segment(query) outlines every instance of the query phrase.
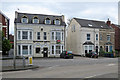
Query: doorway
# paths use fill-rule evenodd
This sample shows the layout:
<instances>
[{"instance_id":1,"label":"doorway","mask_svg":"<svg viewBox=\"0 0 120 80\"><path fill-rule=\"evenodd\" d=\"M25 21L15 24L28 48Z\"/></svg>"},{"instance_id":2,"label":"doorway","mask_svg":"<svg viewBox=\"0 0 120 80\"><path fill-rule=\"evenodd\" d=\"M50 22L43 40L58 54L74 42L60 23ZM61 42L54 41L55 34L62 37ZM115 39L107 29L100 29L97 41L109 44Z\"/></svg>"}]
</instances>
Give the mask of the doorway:
<instances>
[{"instance_id":1,"label":"doorway","mask_svg":"<svg viewBox=\"0 0 120 80\"><path fill-rule=\"evenodd\" d=\"M48 57L48 48L43 48L43 57Z\"/></svg>"}]
</instances>

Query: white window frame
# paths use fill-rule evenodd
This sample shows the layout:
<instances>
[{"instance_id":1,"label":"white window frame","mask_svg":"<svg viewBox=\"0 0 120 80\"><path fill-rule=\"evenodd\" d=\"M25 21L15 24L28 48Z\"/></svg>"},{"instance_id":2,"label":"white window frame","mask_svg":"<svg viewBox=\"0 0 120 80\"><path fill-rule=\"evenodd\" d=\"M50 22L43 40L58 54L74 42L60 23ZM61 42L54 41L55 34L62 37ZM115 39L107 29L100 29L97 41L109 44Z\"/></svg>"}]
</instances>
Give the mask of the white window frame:
<instances>
[{"instance_id":1,"label":"white window frame","mask_svg":"<svg viewBox=\"0 0 120 80\"><path fill-rule=\"evenodd\" d=\"M59 25L60 25L60 21L61 20L57 19L54 21L55 25ZM58 20L58 24L57 23Z\"/></svg>"},{"instance_id":2,"label":"white window frame","mask_svg":"<svg viewBox=\"0 0 120 80\"><path fill-rule=\"evenodd\" d=\"M96 41L98 41L98 34L96 34Z\"/></svg>"},{"instance_id":3,"label":"white window frame","mask_svg":"<svg viewBox=\"0 0 120 80\"><path fill-rule=\"evenodd\" d=\"M23 22L23 19L24 15L21 19L21 22L24 23L28 23L28 18L25 16L27 20L26 22Z\"/></svg>"},{"instance_id":4,"label":"white window frame","mask_svg":"<svg viewBox=\"0 0 120 80\"><path fill-rule=\"evenodd\" d=\"M37 21L37 23L39 23L39 19L37 18L38 19L33 18L33 22L34 24L36 19Z\"/></svg>"},{"instance_id":5,"label":"white window frame","mask_svg":"<svg viewBox=\"0 0 120 80\"><path fill-rule=\"evenodd\" d=\"M51 34L51 40L54 41L55 39L55 32L52 31ZM53 36L52 34L53 32Z\"/></svg>"},{"instance_id":6,"label":"white window frame","mask_svg":"<svg viewBox=\"0 0 120 80\"><path fill-rule=\"evenodd\" d=\"M39 35L38 34L38 31L37 34L37 40L42 40L41 39L41 36ZM40 39L38 39L38 36L40 37ZM40 33L39 31L40 34L42 33Z\"/></svg>"},{"instance_id":7,"label":"white window frame","mask_svg":"<svg viewBox=\"0 0 120 80\"><path fill-rule=\"evenodd\" d=\"M48 32L43 32L43 39L45 42L47 40L47 33ZM44 37L46 37L46 39L45 41ZM46 33L46 35L44 35L44 33Z\"/></svg>"},{"instance_id":8,"label":"white window frame","mask_svg":"<svg viewBox=\"0 0 120 80\"><path fill-rule=\"evenodd\" d=\"M18 44L17 47L17 54L18 56L26 56L33 55L33 45L32 44ZM28 46L28 54L27 55L23 54L25 55L22 54L23 50L23 46ZM18 47L20 45L20 51L21 49L20 54L20 55L19 54L18 50L19 52ZM31 47L31 55L30 52L30 45Z\"/></svg>"},{"instance_id":9,"label":"white window frame","mask_svg":"<svg viewBox=\"0 0 120 80\"><path fill-rule=\"evenodd\" d=\"M61 32L61 41L64 41L64 32Z\"/></svg>"},{"instance_id":10,"label":"white window frame","mask_svg":"<svg viewBox=\"0 0 120 80\"><path fill-rule=\"evenodd\" d=\"M56 34L55 39L57 40L61 40L61 33L60 31L56 31ZM57 35L59 32L59 36ZM60 39L58 39L59 37Z\"/></svg>"},{"instance_id":11,"label":"white window frame","mask_svg":"<svg viewBox=\"0 0 120 80\"><path fill-rule=\"evenodd\" d=\"M17 40L21 40L21 31L19 29L17 32ZM19 34L20 31L20 35ZM18 37L20 36L20 38Z\"/></svg>"},{"instance_id":12,"label":"white window frame","mask_svg":"<svg viewBox=\"0 0 120 80\"><path fill-rule=\"evenodd\" d=\"M107 41L112 41L111 40L111 35L107 35ZM109 40L108 39L109 36Z\"/></svg>"},{"instance_id":13,"label":"white window frame","mask_svg":"<svg viewBox=\"0 0 120 80\"><path fill-rule=\"evenodd\" d=\"M29 40L29 31L23 30L22 33L22 40ZM27 39L23 39L23 32L27 32Z\"/></svg>"},{"instance_id":14,"label":"white window frame","mask_svg":"<svg viewBox=\"0 0 120 80\"><path fill-rule=\"evenodd\" d=\"M29 31L29 40L32 40L33 38L33 32L31 31ZM30 34L31 32L31 36Z\"/></svg>"},{"instance_id":15,"label":"white window frame","mask_svg":"<svg viewBox=\"0 0 120 80\"><path fill-rule=\"evenodd\" d=\"M86 35L87 41L88 41L92 40L91 39L91 35L92 34L88 33ZM87 35L89 34L90 35L89 40L88 40L88 36Z\"/></svg>"},{"instance_id":16,"label":"white window frame","mask_svg":"<svg viewBox=\"0 0 120 80\"><path fill-rule=\"evenodd\" d=\"M45 24L51 24L51 20L49 18L49 23L47 23L47 17L45 20Z\"/></svg>"},{"instance_id":17,"label":"white window frame","mask_svg":"<svg viewBox=\"0 0 120 80\"><path fill-rule=\"evenodd\" d=\"M102 34L100 34L100 40L102 40Z\"/></svg>"}]
</instances>

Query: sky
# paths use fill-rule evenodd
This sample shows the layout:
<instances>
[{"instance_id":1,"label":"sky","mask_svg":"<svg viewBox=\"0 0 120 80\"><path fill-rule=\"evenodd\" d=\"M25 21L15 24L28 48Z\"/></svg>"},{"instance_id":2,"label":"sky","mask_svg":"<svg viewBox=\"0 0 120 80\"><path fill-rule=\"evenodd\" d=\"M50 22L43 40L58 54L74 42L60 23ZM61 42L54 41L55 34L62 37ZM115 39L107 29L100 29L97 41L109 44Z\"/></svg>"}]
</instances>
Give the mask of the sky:
<instances>
[{"instance_id":1,"label":"sky","mask_svg":"<svg viewBox=\"0 0 120 80\"><path fill-rule=\"evenodd\" d=\"M92 0L91 2L85 1L78 1L74 0L66 1L65 0L59 1L54 0L50 1L51 0L47 1L49 0L44 1L38 0L40 1L35 0L31 0L27 1L27 0L26 1L20 0L15 1L13 0L3 0L2 2L2 6L0 6L1 11L10 19L10 26L9 30L10 34L14 34L14 25L15 11L29 13L43 14L56 15L65 15L65 20L67 24L67 19L72 19L74 17L84 19L90 19L94 20L107 21L108 17L110 19L112 23L117 24L118 24L118 1L116 0L114 2L111 0L109 0L109 2L106 0L105 0L102 2L98 1L98 0L96 1ZM104 2L105 1L107 2Z\"/></svg>"}]
</instances>

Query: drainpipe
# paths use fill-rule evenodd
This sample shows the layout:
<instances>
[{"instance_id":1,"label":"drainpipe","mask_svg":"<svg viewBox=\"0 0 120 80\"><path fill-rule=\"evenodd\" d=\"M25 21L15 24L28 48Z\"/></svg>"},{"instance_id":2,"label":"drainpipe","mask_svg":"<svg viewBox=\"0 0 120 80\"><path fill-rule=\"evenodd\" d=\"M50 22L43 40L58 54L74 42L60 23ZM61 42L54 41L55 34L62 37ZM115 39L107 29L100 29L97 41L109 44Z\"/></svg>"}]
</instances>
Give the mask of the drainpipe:
<instances>
[{"instance_id":1,"label":"drainpipe","mask_svg":"<svg viewBox=\"0 0 120 80\"><path fill-rule=\"evenodd\" d=\"M65 39L66 41L66 26L64 26L64 51L66 48L66 44L65 46L66 43Z\"/></svg>"},{"instance_id":2,"label":"drainpipe","mask_svg":"<svg viewBox=\"0 0 120 80\"><path fill-rule=\"evenodd\" d=\"M95 43L96 45L95 40L96 35L95 31L95 27L94 29L94 51L96 51L95 48Z\"/></svg>"}]
</instances>

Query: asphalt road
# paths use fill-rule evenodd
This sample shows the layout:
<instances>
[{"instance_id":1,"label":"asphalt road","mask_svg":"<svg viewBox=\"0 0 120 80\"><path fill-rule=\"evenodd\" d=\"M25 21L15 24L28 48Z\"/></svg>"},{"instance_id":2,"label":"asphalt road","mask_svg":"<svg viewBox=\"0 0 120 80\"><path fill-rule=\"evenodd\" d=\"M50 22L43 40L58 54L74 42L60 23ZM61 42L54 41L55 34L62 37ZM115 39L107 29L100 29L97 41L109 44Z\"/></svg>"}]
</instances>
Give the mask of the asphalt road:
<instances>
[{"instance_id":1,"label":"asphalt road","mask_svg":"<svg viewBox=\"0 0 120 80\"><path fill-rule=\"evenodd\" d=\"M38 59L34 59L33 64L36 65L40 66L40 68L31 70L19 71L10 72L6 72L2 73L2 77L5 78L118 78L118 59L116 58L100 58L96 59L92 58L78 57L73 58L75 59L68 59L52 58L48 58L46 59L42 58ZM7 61L5 60L5 62L3 60L3 65L7 65L9 65L10 61L11 60ZM21 60L19 60L18 59L17 64L22 64L22 62L18 62ZM9 63L7 64L5 63L7 62ZM27 59L26 62L27 64Z\"/></svg>"}]
</instances>

